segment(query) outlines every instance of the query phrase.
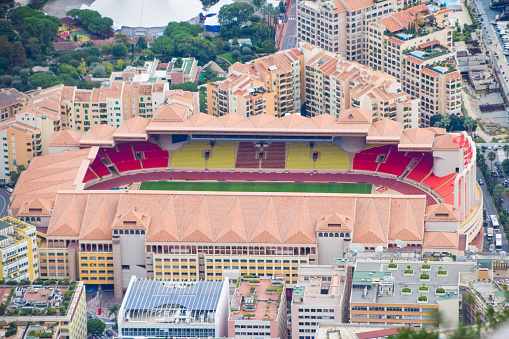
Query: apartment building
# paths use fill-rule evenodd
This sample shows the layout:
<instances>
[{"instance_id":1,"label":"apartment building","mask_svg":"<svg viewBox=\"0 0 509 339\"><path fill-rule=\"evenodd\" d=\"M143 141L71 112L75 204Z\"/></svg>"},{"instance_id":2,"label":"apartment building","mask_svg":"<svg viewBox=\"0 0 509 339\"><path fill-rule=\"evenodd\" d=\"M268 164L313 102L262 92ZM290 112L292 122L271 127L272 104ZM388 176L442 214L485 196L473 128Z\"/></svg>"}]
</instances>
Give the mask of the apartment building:
<instances>
[{"instance_id":1,"label":"apartment building","mask_svg":"<svg viewBox=\"0 0 509 339\"><path fill-rule=\"evenodd\" d=\"M66 87L63 92L62 97L62 101L68 107L67 114L68 128L72 130L81 131L88 131L89 127L105 124L118 127L125 120L138 116L146 118L151 118L155 109L165 102L165 93L169 88L168 83L154 83L132 82L114 81L100 88L95 88L91 90L83 90L72 87Z\"/></svg>"},{"instance_id":2,"label":"apartment building","mask_svg":"<svg viewBox=\"0 0 509 339\"><path fill-rule=\"evenodd\" d=\"M6 308L6 313L0 319L1 324L6 328L12 322L16 323L19 327L28 323L41 325L37 327L30 326L28 334L34 331L36 337L44 337L49 334L54 339L87 339L86 291L83 282L69 282L68 284L62 283L57 286L37 286L37 285L18 287L13 288L13 296Z\"/></svg>"},{"instance_id":3,"label":"apartment building","mask_svg":"<svg viewBox=\"0 0 509 339\"><path fill-rule=\"evenodd\" d=\"M289 50L255 60L245 65L237 63L230 67L228 78L223 81L207 84L207 104L208 114L219 116L230 113L248 116L263 114L282 116L288 113L300 113L312 116L323 114L338 116L341 110L359 107L373 112L373 121L388 118L404 123L404 129L419 127L418 98L412 98L403 92L399 83L394 77L355 62L348 61L336 53L328 52L304 42L299 49ZM306 110L301 111L303 103Z\"/></svg>"},{"instance_id":4,"label":"apartment building","mask_svg":"<svg viewBox=\"0 0 509 339\"><path fill-rule=\"evenodd\" d=\"M347 259L335 259L333 265L314 265L300 266L298 281L292 292L291 318L292 338L305 339L310 336L314 338L318 326L344 323L348 321L348 305L349 297L348 272L353 270L347 268Z\"/></svg>"},{"instance_id":5,"label":"apartment building","mask_svg":"<svg viewBox=\"0 0 509 339\"><path fill-rule=\"evenodd\" d=\"M462 302L459 292L459 284L473 279L476 263L460 262L431 262L409 261L393 261L381 260L376 262L368 260L357 260L353 275L350 302L350 323L376 325L389 325L412 326L416 328L437 329L439 325L438 311L443 318L444 323L451 327L458 326Z\"/></svg>"},{"instance_id":6,"label":"apartment building","mask_svg":"<svg viewBox=\"0 0 509 339\"><path fill-rule=\"evenodd\" d=\"M38 247L36 237L36 228L29 224L9 217L5 217L0 220L0 277L3 281L14 280L18 281L25 280L33 281L39 277L38 254Z\"/></svg>"},{"instance_id":7,"label":"apartment building","mask_svg":"<svg viewBox=\"0 0 509 339\"><path fill-rule=\"evenodd\" d=\"M148 280L132 276L129 285L118 314L118 332L120 338L166 338L170 337L177 338L226 338L228 330L227 326L229 307L229 301L228 278L221 281L152 280Z\"/></svg>"},{"instance_id":8,"label":"apartment building","mask_svg":"<svg viewBox=\"0 0 509 339\"><path fill-rule=\"evenodd\" d=\"M39 156L43 154L42 147L42 140L40 130L29 125L15 121L11 121L5 123L0 126L0 146L3 164L0 168L0 183L4 184L10 182L10 172L16 170L18 166L23 165L26 169L29 163L35 156Z\"/></svg>"},{"instance_id":9,"label":"apartment building","mask_svg":"<svg viewBox=\"0 0 509 339\"><path fill-rule=\"evenodd\" d=\"M485 324L489 322L488 316L490 307L495 312L502 312L507 309L507 302L508 300L506 291L501 289L499 284L492 280L482 276L480 271L479 278L468 282L467 300L468 300L466 307L466 321L471 324L476 324L476 319L479 318Z\"/></svg>"},{"instance_id":10,"label":"apartment building","mask_svg":"<svg viewBox=\"0 0 509 339\"><path fill-rule=\"evenodd\" d=\"M391 75L385 74L354 62L347 61L339 55L322 51L305 43L302 47L305 57L305 72L303 76L305 89L305 98L307 113L312 116L327 114L338 116L340 111L350 108L359 108L371 110L374 122L384 118L402 122L405 129L418 127L419 118L418 105L418 100L404 93L399 82Z\"/></svg>"},{"instance_id":11,"label":"apartment building","mask_svg":"<svg viewBox=\"0 0 509 339\"><path fill-rule=\"evenodd\" d=\"M365 29L368 23L379 19L395 11L403 6L403 1L390 0L386 1L362 0L333 0L327 1L315 0L297 1L297 35L299 40L310 43L327 51L340 54L350 61L365 62L369 53L366 48Z\"/></svg>"},{"instance_id":12,"label":"apartment building","mask_svg":"<svg viewBox=\"0 0 509 339\"><path fill-rule=\"evenodd\" d=\"M226 80L214 83L207 84L207 110L209 115L220 116L230 113L248 117L260 114L264 114L276 116L275 105L276 92L267 90L262 82L257 80L253 80L247 75L238 75L230 74Z\"/></svg>"},{"instance_id":13,"label":"apartment building","mask_svg":"<svg viewBox=\"0 0 509 339\"><path fill-rule=\"evenodd\" d=\"M246 275L241 278L233 295L230 305L230 312L228 322L228 338L274 338L287 339L286 318L286 299L285 276L276 276L269 278L262 278L252 275Z\"/></svg>"},{"instance_id":14,"label":"apartment building","mask_svg":"<svg viewBox=\"0 0 509 339\"><path fill-rule=\"evenodd\" d=\"M0 121L3 122L10 119L14 117L19 110L24 107L27 101L27 96L13 88L6 89L0 89Z\"/></svg>"},{"instance_id":15,"label":"apartment building","mask_svg":"<svg viewBox=\"0 0 509 339\"><path fill-rule=\"evenodd\" d=\"M367 25L367 48L370 52L367 62L368 66L394 76L401 84L403 91L412 97L420 99L419 108L421 114L418 126L425 127L429 126L429 118L436 114L448 115L452 114L461 115L460 91L461 83L461 76L456 63L456 52L452 50L452 29L448 28L445 23L448 19L449 9L437 9L421 4L393 14Z\"/></svg>"},{"instance_id":16,"label":"apartment building","mask_svg":"<svg viewBox=\"0 0 509 339\"><path fill-rule=\"evenodd\" d=\"M166 78L170 81L172 85L184 83L189 82L195 82L198 72L198 60L192 57L187 58L172 58L168 64L166 70Z\"/></svg>"}]
</instances>

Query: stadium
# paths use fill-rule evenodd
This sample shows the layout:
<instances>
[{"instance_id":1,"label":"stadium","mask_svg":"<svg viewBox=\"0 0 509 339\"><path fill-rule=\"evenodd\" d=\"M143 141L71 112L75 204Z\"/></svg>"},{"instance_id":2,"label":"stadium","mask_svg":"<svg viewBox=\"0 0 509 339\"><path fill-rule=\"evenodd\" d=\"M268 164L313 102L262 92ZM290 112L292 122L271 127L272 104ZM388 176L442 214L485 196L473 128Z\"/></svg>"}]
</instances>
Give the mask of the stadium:
<instances>
[{"instance_id":1,"label":"stadium","mask_svg":"<svg viewBox=\"0 0 509 339\"><path fill-rule=\"evenodd\" d=\"M103 125L91 128L78 141L70 140L67 130L57 133L50 144L57 154L35 158L16 184L10 207L11 215L36 225L43 242L40 252L42 278L66 277L83 280L88 285L112 286L120 297L131 276L173 279L221 279L231 271L259 275L284 274L290 288L296 283L298 264L329 264L334 258L343 257L350 243L358 243L370 251L381 245L387 250L396 250L397 239L408 245L400 251L419 250L428 255L447 253L462 255L469 245L482 245L482 194L475 180L475 145L465 132L451 134L440 128L421 128L404 130L401 123L390 120L373 121L370 111L355 108L343 110L339 116L322 115L310 118L294 114L279 118L262 114L246 118L233 114L217 117L201 113L193 114L174 105L167 105L157 109L152 119L137 117L124 121L119 128ZM64 266L50 262L52 255L64 255L69 263ZM112 269L90 270L95 264Z\"/></svg>"}]
</instances>

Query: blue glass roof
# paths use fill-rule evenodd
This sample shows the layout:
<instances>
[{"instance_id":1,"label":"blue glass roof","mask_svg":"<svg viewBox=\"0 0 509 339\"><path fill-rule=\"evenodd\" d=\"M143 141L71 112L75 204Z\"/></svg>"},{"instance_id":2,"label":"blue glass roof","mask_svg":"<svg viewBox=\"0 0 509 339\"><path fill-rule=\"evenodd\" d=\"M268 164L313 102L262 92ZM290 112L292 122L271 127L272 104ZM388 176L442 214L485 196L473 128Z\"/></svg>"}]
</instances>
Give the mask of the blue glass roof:
<instances>
[{"instance_id":1,"label":"blue glass roof","mask_svg":"<svg viewBox=\"0 0 509 339\"><path fill-rule=\"evenodd\" d=\"M164 286L164 280L159 280L145 281L137 280L132 283L126 297L124 310L150 310L154 308L175 305L180 305L188 310L205 311L215 311L223 285L223 281L201 281L196 283L190 282L191 286L182 287Z\"/></svg>"}]
</instances>

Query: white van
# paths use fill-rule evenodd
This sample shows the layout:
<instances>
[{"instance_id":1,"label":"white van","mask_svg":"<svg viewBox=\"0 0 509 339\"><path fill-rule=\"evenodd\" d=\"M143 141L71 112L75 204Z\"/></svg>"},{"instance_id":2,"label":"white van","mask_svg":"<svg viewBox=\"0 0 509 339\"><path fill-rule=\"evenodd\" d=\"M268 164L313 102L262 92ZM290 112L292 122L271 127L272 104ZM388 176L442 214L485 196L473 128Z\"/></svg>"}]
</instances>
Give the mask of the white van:
<instances>
[{"instance_id":1,"label":"white van","mask_svg":"<svg viewBox=\"0 0 509 339\"><path fill-rule=\"evenodd\" d=\"M6 188L7 192L12 193L13 193L13 188L8 187Z\"/></svg>"}]
</instances>

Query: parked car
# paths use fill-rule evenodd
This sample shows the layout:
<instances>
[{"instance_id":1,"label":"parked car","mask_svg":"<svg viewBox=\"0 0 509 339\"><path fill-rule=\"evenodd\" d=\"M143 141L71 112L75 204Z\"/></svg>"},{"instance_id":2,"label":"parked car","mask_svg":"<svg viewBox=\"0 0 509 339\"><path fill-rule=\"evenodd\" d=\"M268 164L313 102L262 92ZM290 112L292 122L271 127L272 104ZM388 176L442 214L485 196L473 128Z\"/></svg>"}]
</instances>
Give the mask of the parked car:
<instances>
[{"instance_id":1,"label":"parked car","mask_svg":"<svg viewBox=\"0 0 509 339\"><path fill-rule=\"evenodd\" d=\"M13 188L7 187L6 190L8 193L13 193Z\"/></svg>"},{"instance_id":2,"label":"parked car","mask_svg":"<svg viewBox=\"0 0 509 339\"><path fill-rule=\"evenodd\" d=\"M483 185L484 183L482 179L479 179L478 181L479 185Z\"/></svg>"}]
</instances>

